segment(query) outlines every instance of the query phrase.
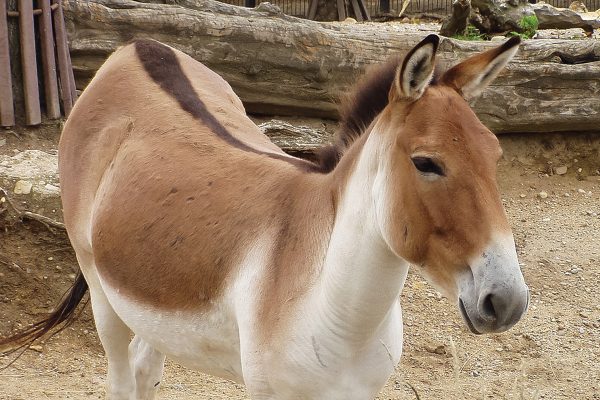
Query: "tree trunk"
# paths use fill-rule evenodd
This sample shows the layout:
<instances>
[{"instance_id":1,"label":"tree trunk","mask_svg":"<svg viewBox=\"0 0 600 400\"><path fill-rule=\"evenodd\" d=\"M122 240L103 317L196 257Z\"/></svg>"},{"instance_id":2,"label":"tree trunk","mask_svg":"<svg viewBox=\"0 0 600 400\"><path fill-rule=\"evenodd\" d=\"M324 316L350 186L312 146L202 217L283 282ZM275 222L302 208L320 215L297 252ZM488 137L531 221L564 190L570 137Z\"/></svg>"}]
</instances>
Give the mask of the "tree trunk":
<instances>
[{"instance_id":1,"label":"tree trunk","mask_svg":"<svg viewBox=\"0 0 600 400\"><path fill-rule=\"evenodd\" d=\"M440 35L448 37L451 37L464 34L466 30L471 10L471 0L454 0L452 7L452 14L443 23L440 30Z\"/></svg>"},{"instance_id":2,"label":"tree trunk","mask_svg":"<svg viewBox=\"0 0 600 400\"><path fill-rule=\"evenodd\" d=\"M471 23L479 29L483 33L493 34L494 33L506 33L512 31L522 33L523 29L520 24L521 19L525 16L534 14L532 6L528 2L528 0L471 0L471 7L476 15L471 19Z\"/></svg>"},{"instance_id":3,"label":"tree trunk","mask_svg":"<svg viewBox=\"0 0 600 400\"><path fill-rule=\"evenodd\" d=\"M407 51L423 38L424 34L399 34L394 26L383 24L328 24L294 18L280 14L240 8L205 0L184 0L189 6L147 4L126 0L66 0L65 7L74 66L79 87L83 88L110 53L133 38L153 38L178 48L221 74L232 86L250 113L269 115L295 115L331 118L337 118L337 101L356 81L365 68ZM600 41L543 40L526 42L512 63L475 103L475 111L486 125L497 132L597 131L600 124L600 62ZM448 65L497 45L489 42L465 42L444 38L440 45L439 62ZM209 9L223 11L203 11Z\"/></svg>"}]
</instances>

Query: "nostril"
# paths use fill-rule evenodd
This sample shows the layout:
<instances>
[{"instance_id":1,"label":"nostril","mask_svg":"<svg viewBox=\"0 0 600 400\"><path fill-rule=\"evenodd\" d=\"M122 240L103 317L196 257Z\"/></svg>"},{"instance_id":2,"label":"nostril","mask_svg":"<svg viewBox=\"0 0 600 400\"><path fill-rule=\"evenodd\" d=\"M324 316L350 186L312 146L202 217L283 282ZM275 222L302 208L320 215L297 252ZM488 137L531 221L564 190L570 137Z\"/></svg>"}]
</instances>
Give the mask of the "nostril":
<instances>
[{"instance_id":1,"label":"nostril","mask_svg":"<svg viewBox=\"0 0 600 400\"><path fill-rule=\"evenodd\" d=\"M484 299L482 303L481 302L481 307L480 311L481 313L484 318L492 320L496 320L498 316L496 307L494 305L494 295L492 294L488 294Z\"/></svg>"}]
</instances>

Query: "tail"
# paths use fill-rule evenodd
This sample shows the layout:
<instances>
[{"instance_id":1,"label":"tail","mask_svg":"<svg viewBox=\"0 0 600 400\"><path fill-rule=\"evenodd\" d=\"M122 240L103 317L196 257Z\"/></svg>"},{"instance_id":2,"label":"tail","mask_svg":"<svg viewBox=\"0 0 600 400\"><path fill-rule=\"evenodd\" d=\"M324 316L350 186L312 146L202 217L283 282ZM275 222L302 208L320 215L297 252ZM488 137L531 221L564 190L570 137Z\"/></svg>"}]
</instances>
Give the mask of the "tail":
<instances>
[{"instance_id":1,"label":"tail","mask_svg":"<svg viewBox=\"0 0 600 400\"><path fill-rule=\"evenodd\" d=\"M5 356L27 348L32 345L35 341L48 334L52 337L54 335L71 325L79 315L76 311L78 306L88 289L88 285L80 271L72 286L65 294L59 306L54 309L47 317L42 320L35 323L31 326L20 331L11 336L5 337L0 337L0 355ZM16 360L15 358L9 365Z\"/></svg>"}]
</instances>

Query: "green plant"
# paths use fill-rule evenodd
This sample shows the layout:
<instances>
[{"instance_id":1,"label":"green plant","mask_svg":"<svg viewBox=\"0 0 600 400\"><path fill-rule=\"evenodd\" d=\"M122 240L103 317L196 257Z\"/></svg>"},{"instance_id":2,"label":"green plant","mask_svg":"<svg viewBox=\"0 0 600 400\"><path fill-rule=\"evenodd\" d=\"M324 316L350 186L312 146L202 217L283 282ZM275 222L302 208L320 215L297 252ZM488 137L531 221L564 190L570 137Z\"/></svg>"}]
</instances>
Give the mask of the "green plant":
<instances>
[{"instance_id":1,"label":"green plant","mask_svg":"<svg viewBox=\"0 0 600 400\"><path fill-rule=\"evenodd\" d=\"M468 25L466 29L464 34L460 35L456 35L452 37L460 40L467 40L471 41L480 40L486 40L485 36L474 26L472 25Z\"/></svg>"},{"instance_id":2,"label":"green plant","mask_svg":"<svg viewBox=\"0 0 600 400\"><path fill-rule=\"evenodd\" d=\"M539 22L536 15L529 16L525 16L519 21L519 25L523 30L521 33L513 31L508 33L508 36L518 36L524 39L531 39L535 34L539 26Z\"/></svg>"}]
</instances>

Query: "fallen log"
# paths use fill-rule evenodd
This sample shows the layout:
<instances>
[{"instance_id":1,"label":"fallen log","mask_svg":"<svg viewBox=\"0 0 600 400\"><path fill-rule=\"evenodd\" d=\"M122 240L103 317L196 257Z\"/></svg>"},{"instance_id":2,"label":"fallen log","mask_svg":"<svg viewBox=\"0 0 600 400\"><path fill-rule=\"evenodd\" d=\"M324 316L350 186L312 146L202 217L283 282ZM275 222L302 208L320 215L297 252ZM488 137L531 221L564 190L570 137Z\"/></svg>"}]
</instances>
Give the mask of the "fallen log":
<instances>
[{"instance_id":1,"label":"fallen log","mask_svg":"<svg viewBox=\"0 0 600 400\"><path fill-rule=\"evenodd\" d=\"M251 10L206 0L168 0L169 4L146 3L127 0L65 0L64 7L78 87L83 88L108 55L120 45L134 38L151 37L184 51L220 73L234 88L250 113L269 115L297 115L327 118L337 118L337 102L367 66L382 62L411 48L426 34L406 34L393 24L360 24L322 23L294 18L279 13L275 7ZM530 40L523 45L516 59L475 104L475 110L484 123L496 132L598 131L600 123L600 41ZM488 42L465 42L443 38L439 56L442 63L450 64L498 44Z\"/></svg>"},{"instance_id":2,"label":"fallen log","mask_svg":"<svg viewBox=\"0 0 600 400\"><path fill-rule=\"evenodd\" d=\"M277 145L286 152L307 153L312 151L326 144L331 143L332 139L331 135L324 129L316 129L305 126L299 126L293 125L287 122L276 119L258 124L259 128Z\"/></svg>"}]
</instances>

